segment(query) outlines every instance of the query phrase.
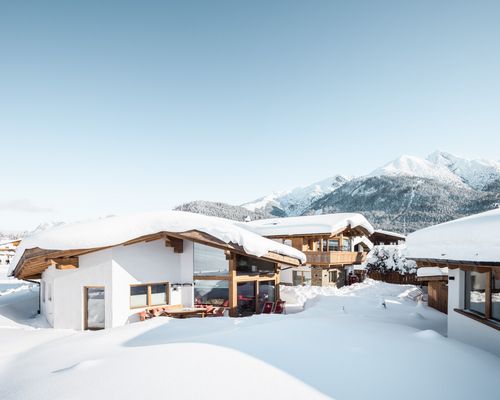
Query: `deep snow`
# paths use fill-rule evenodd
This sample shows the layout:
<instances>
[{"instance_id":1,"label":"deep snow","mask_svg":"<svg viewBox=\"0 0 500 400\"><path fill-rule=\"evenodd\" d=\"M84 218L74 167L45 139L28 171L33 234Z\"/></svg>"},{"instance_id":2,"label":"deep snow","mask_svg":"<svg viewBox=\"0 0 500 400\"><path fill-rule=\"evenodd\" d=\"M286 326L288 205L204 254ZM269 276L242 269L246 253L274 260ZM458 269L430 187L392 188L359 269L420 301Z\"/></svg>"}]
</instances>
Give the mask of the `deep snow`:
<instances>
[{"instance_id":1,"label":"deep snow","mask_svg":"<svg viewBox=\"0 0 500 400\"><path fill-rule=\"evenodd\" d=\"M215 318L176 320L161 317L148 321L99 332L76 332L68 330L36 329L29 325L40 323L40 317L30 320L34 309L26 306L27 302L36 300L37 291L26 289L0 297L0 314L6 314L18 324L5 324L5 319L0 320L0 396L1 400L115 398L130 399L162 397L184 399L245 399L249 398L310 399L330 398L343 399L445 399L498 398L498 388L490 383L497 381L500 371L500 359L481 350L446 338L446 315L407 299L407 295L414 287L410 285L401 286L368 280L363 283L340 289L312 287L283 287L282 295L288 302L305 309L299 313L283 315L263 315L246 318ZM22 300L25 306L13 311L12 306ZM457 379L466 370L468 379ZM10 296L18 296L15 302L9 303Z\"/></svg>"}]
</instances>

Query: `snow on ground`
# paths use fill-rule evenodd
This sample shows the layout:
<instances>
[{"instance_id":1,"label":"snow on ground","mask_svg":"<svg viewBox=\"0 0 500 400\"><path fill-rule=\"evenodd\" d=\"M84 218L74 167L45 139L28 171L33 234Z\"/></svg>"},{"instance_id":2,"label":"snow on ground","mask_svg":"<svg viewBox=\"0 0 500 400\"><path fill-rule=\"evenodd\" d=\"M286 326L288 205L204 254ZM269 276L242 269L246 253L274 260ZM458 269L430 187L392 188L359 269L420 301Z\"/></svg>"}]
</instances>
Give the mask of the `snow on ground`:
<instances>
[{"instance_id":1,"label":"snow on ground","mask_svg":"<svg viewBox=\"0 0 500 400\"><path fill-rule=\"evenodd\" d=\"M443 399L498 398L498 390L493 384L500 374L500 358L442 336L446 330L446 316L426 306L409 300L406 294L415 288L411 285L401 286L368 280L363 283L343 288L283 287L283 297L304 311L285 315L263 315L244 318L213 318L178 320L163 317L110 330L91 332L33 328L26 323L33 311L26 308L15 313L5 301L10 296L24 296L25 300L36 299L36 291L26 289L0 298L0 314L8 313L18 324L6 326L0 321L0 393L1 400L27 399L152 398L158 396L183 399L245 399L249 398L310 399L330 398L341 399ZM468 379L456 379L466 370Z\"/></svg>"}]
</instances>

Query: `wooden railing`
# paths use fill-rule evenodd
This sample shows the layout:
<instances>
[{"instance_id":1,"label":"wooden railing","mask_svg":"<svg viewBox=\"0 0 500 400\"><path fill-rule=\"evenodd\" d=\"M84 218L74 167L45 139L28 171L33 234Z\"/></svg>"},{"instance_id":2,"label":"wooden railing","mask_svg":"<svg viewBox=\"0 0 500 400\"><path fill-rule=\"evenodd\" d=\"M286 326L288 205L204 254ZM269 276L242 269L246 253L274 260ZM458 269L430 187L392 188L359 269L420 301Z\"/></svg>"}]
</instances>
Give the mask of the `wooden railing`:
<instances>
[{"instance_id":1,"label":"wooden railing","mask_svg":"<svg viewBox=\"0 0 500 400\"><path fill-rule=\"evenodd\" d=\"M307 264L318 265L326 264L333 265L342 265L359 264L365 261L367 253L363 252L328 251L326 252L317 251L304 251L307 257Z\"/></svg>"}]
</instances>

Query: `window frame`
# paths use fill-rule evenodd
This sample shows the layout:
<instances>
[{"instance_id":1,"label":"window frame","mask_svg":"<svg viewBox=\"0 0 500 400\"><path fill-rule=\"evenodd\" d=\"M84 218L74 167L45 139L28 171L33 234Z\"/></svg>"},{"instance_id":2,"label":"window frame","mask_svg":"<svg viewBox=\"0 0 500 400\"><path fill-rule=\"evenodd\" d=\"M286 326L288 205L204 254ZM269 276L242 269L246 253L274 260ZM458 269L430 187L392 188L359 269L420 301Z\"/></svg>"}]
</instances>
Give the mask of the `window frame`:
<instances>
[{"instance_id":1,"label":"window frame","mask_svg":"<svg viewBox=\"0 0 500 400\"><path fill-rule=\"evenodd\" d=\"M454 311L460 314L484 324L497 330L500 330L500 320L492 318L492 299L493 269L490 268L486 269L482 268L476 268L478 269L464 270L463 303L460 308L455 308ZM467 273L473 271L474 271L486 274L485 293L485 311L484 315L482 314L466 308L466 300L468 295L466 282L467 278Z\"/></svg>"},{"instance_id":2,"label":"window frame","mask_svg":"<svg viewBox=\"0 0 500 400\"><path fill-rule=\"evenodd\" d=\"M144 283L130 284L130 289L133 287L146 286L147 288L146 301L147 305L136 306L132 306L131 301L132 297L131 290L129 290L129 305L130 309L139 309L157 307L165 306L170 304L170 282L150 282L148 283ZM151 302L152 296L152 291L151 287L154 285L165 285L166 303L162 304L156 304L152 305Z\"/></svg>"}]
</instances>

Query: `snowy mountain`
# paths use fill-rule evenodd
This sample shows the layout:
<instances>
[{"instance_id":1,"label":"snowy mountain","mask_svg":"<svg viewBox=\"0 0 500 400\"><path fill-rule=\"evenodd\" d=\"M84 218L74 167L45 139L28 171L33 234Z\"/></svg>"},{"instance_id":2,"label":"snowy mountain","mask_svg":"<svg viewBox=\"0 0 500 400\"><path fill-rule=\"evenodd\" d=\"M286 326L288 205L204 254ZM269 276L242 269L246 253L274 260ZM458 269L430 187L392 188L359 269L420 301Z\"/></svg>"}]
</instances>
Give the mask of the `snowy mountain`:
<instances>
[{"instance_id":1,"label":"snowy mountain","mask_svg":"<svg viewBox=\"0 0 500 400\"><path fill-rule=\"evenodd\" d=\"M455 175L461 178L463 182L464 182L472 188L481 190L492 184L494 182L500 180L500 162L487 160L471 160L460 158L446 152L436 151L427 157L427 160L437 166L443 167Z\"/></svg>"},{"instance_id":2,"label":"snowy mountain","mask_svg":"<svg viewBox=\"0 0 500 400\"><path fill-rule=\"evenodd\" d=\"M255 212L259 210L268 212L276 216L295 216L300 215L316 200L336 190L351 179L340 175L335 176L319 181L304 187L299 187L289 191L276 192L248 203L241 205L248 210Z\"/></svg>"},{"instance_id":3,"label":"snowy mountain","mask_svg":"<svg viewBox=\"0 0 500 400\"><path fill-rule=\"evenodd\" d=\"M463 186L464 184L462 178L451 171L446 166L413 156L404 155L392 161L369 174L368 177L375 176L406 176L431 179L451 184Z\"/></svg>"},{"instance_id":4,"label":"snowy mountain","mask_svg":"<svg viewBox=\"0 0 500 400\"><path fill-rule=\"evenodd\" d=\"M275 215L268 213L264 210L258 209L254 212L240 206L236 206L220 202L200 201L193 201L188 203L185 203L176 207L175 210L184 211L230 219L238 221L243 221L247 218L254 220L275 217Z\"/></svg>"}]
</instances>

